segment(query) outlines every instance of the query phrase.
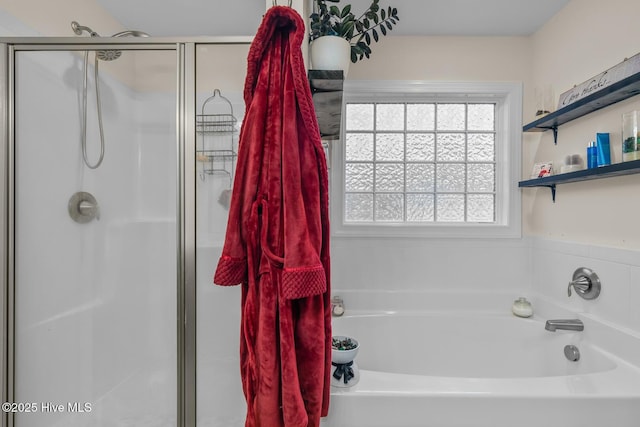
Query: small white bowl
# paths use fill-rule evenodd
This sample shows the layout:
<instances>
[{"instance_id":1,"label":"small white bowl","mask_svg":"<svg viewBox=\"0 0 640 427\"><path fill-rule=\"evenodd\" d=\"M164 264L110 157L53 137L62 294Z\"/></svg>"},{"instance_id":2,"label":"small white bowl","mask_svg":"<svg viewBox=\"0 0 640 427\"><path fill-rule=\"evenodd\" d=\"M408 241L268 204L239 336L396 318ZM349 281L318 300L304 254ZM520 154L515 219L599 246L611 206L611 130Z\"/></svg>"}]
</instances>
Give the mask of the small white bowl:
<instances>
[{"instance_id":1,"label":"small white bowl","mask_svg":"<svg viewBox=\"0 0 640 427\"><path fill-rule=\"evenodd\" d=\"M346 350L338 350L332 347L332 362L339 364L344 364L352 361L356 356L358 352L359 348L359 343L354 338L345 336L336 336L333 336L333 338L341 340L348 338L357 345L354 349Z\"/></svg>"}]
</instances>

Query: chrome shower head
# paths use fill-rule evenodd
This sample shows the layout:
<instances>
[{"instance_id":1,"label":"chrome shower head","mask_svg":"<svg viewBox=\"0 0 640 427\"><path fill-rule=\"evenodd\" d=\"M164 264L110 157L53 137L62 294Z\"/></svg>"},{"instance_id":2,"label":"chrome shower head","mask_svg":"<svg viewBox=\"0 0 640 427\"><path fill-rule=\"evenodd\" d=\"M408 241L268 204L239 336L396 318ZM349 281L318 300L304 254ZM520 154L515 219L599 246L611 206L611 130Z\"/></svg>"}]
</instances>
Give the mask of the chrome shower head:
<instances>
[{"instance_id":1,"label":"chrome shower head","mask_svg":"<svg viewBox=\"0 0 640 427\"><path fill-rule=\"evenodd\" d=\"M122 53L120 50L101 50L96 52L96 58L104 61L112 61L119 58ZM84 31L88 32L91 37L99 37L100 35L88 27L80 25L78 22L72 20L71 27L76 35L82 35ZM110 37L126 37L130 36L135 37L149 37L149 34L138 30L126 30L114 34Z\"/></svg>"},{"instance_id":2,"label":"chrome shower head","mask_svg":"<svg viewBox=\"0 0 640 427\"><path fill-rule=\"evenodd\" d=\"M122 52L123 51L117 50L98 50L100 51L96 51L96 56L99 60L106 61L112 61L119 58L121 56Z\"/></svg>"},{"instance_id":3,"label":"chrome shower head","mask_svg":"<svg viewBox=\"0 0 640 427\"><path fill-rule=\"evenodd\" d=\"M97 58L104 61L111 61L116 59L120 57L123 51L117 50L102 50L96 52ZM135 30L124 30L126 31L119 32L112 35L111 37L130 37L128 36L137 37L150 37L147 33L141 31Z\"/></svg>"}]
</instances>

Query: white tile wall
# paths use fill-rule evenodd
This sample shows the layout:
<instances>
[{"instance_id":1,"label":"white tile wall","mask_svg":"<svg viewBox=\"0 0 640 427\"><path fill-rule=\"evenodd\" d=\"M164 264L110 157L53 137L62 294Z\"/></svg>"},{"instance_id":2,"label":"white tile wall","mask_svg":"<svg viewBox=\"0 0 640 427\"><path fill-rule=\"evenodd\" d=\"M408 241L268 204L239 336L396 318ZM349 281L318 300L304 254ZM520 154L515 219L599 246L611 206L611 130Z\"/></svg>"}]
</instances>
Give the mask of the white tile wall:
<instances>
[{"instance_id":1,"label":"white tile wall","mask_svg":"<svg viewBox=\"0 0 640 427\"><path fill-rule=\"evenodd\" d=\"M363 290L439 290L490 289L501 290L517 288L527 289L531 282L526 272L530 270L530 249L527 241L519 239L421 239L396 238L332 238L332 277L334 289Z\"/></svg>"},{"instance_id":2,"label":"white tile wall","mask_svg":"<svg viewBox=\"0 0 640 427\"><path fill-rule=\"evenodd\" d=\"M537 237L531 238L533 278L532 286L534 290L575 311L588 313L605 322L614 324L619 327L628 328L640 333L640 315L636 306L640 298L640 255L638 251L557 241ZM575 269L581 267L593 268L602 281L602 290L598 299L587 301L574 294L569 298L567 294L567 287Z\"/></svg>"},{"instance_id":3,"label":"white tile wall","mask_svg":"<svg viewBox=\"0 0 640 427\"><path fill-rule=\"evenodd\" d=\"M571 311L587 313L606 323L640 333L640 311L636 307L640 302L640 255L638 251L553 240L540 237L529 237L524 239L467 240L463 239L435 240L426 239L336 238L332 239L332 285L334 292L366 290L397 290L401 291L420 290L484 290L530 292L539 293ZM591 268L600 276L603 290L596 300L586 301L574 293L568 298L567 288L574 271L581 266Z\"/></svg>"}]
</instances>

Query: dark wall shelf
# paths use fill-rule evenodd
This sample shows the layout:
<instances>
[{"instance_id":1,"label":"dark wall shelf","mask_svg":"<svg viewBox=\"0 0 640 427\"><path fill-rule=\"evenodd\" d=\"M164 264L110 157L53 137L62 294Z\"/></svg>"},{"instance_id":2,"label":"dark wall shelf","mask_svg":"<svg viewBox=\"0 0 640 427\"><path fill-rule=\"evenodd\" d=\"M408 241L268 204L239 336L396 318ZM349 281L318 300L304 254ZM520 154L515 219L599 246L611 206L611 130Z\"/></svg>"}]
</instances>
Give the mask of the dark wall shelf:
<instances>
[{"instance_id":1,"label":"dark wall shelf","mask_svg":"<svg viewBox=\"0 0 640 427\"><path fill-rule=\"evenodd\" d=\"M555 202L556 185L560 184L613 177L640 173L640 160L635 160L596 168L588 169L567 173L554 175L541 178L536 178L519 182L519 187L547 187L551 189L553 202Z\"/></svg>"},{"instance_id":2,"label":"dark wall shelf","mask_svg":"<svg viewBox=\"0 0 640 427\"><path fill-rule=\"evenodd\" d=\"M557 143L558 127L561 125L583 116L634 96L640 94L640 73L635 74L610 85L532 122L523 127L523 132L543 132L551 129L554 134L554 143ZM536 178L519 182L519 187L550 187L554 203L556 194L556 185L560 184L613 177L640 173L640 159L596 168L549 176L542 178Z\"/></svg>"},{"instance_id":3,"label":"dark wall shelf","mask_svg":"<svg viewBox=\"0 0 640 427\"><path fill-rule=\"evenodd\" d=\"M523 132L543 132L549 130L554 131L554 142L557 143L557 134L559 126L573 120L636 95L640 94L640 73L637 73L591 94L569 105L547 115L528 124L523 127Z\"/></svg>"}]
</instances>

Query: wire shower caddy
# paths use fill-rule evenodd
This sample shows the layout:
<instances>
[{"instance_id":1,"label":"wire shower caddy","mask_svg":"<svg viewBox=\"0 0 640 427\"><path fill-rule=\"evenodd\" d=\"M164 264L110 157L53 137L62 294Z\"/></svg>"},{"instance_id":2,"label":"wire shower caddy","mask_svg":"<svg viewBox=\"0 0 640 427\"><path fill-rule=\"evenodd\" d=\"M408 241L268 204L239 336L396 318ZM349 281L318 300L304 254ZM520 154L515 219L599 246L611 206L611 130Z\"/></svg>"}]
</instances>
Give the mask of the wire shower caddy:
<instances>
[{"instance_id":1,"label":"wire shower caddy","mask_svg":"<svg viewBox=\"0 0 640 427\"><path fill-rule=\"evenodd\" d=\"M237 153L234 149L234 136L237 131L236 125L237 120L233 113L233 107L228 98L224 97L219 89L215 89L213 95L207 98L203 103L201 109L201 114L196 114L196 130L200 137L200 146L196 151L197 159L202 165L202 170L200 176L203 181L206 175L212 175L218 173L227 174L230 186L234 175L234 166ZM207 149L206 140L212 136L224 138L222 142L218 141L220 147ZM225 112L213 114L207 112L207 107L211 108L215 104L219 104Z\"/></svg>"}]
</instances>

